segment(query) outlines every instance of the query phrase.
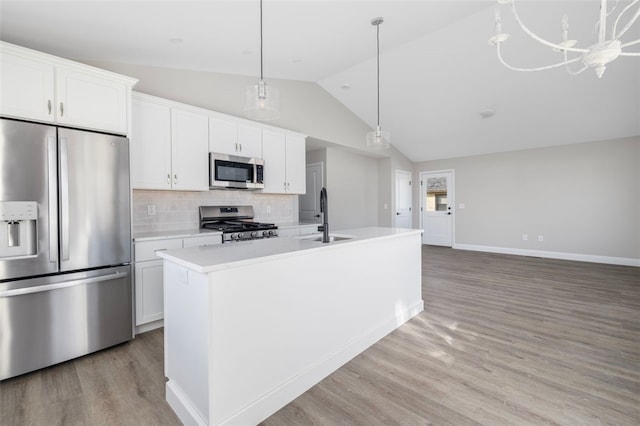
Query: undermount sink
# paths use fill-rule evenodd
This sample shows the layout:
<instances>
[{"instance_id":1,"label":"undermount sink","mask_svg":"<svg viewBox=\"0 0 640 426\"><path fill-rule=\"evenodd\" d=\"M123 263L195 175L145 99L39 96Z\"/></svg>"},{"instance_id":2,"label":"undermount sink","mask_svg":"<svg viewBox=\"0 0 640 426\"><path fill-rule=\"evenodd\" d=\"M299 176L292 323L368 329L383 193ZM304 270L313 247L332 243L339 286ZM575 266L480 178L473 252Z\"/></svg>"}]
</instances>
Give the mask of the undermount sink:
<instances>
[{"instance_id":1,"label":"undermount sink","mask_svg":"<svg viewBox=\"0 0 640 426\"><path fill-rule=\"evenodd\" d=\"M349 240L353 238L349 236L345 236L331 235L329 238L329 242L336 242L340 241ZM318 238L315 238L311 241L321 241L324 239L321 237L316 237Z\"/></svg>"}]
</instances>

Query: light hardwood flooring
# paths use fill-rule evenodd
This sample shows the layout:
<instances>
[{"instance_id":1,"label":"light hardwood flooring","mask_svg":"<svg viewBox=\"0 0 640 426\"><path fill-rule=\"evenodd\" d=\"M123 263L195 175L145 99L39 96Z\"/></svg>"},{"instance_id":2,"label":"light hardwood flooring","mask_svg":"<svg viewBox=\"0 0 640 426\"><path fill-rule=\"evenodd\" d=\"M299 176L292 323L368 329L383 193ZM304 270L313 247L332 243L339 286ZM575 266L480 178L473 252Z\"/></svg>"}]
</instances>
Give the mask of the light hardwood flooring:
<instances>
[{"instance_id":1,"label":"light hardwood flooring","mask_svg":"<svg viewBox=\"0 0 640 426\"><path fill-rule=\"evenodd\" d=\"M366 425L487 424L640 425L640 268L604 265L453 250L446 248L423 246L423 296L426 310L361 354L265 421L264 425ZM162 330L143 334L124 345L0 383L0 425L130 425L172 425L180 423L165 402L162 357Z\"/></svg>"}]
</instances>

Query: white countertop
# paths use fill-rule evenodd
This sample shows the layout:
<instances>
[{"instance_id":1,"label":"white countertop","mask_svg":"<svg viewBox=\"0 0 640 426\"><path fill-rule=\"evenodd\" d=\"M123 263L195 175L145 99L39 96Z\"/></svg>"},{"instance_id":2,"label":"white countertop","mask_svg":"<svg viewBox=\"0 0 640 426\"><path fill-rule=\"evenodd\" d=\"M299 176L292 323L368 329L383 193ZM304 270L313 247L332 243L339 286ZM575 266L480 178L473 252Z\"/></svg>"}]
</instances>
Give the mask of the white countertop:
<instances>
[{"instance_id":1,"label":"white countertop","mask_svg":"<svg viewBox=\"0 0 640 426\"><path fill-rule=\"evenodd\" d=\"M308 227L316 227L321 225L321 223L307 222L301 221L299 222L277 223L275 223L278 228L281 229L291 228Z\"/></svg>"},{"instance_id":2,"label":"white countertop","mask_svg":"<svg viewBox=\"0 0 640 426\"><path fill-rule=\"evenodd\" d=\"M148 241L172 238L185 238L201 236L209 236L222 235L222 233L218 231L195 228L190 229L167 231L159 231L140 233L136 233L133 238L134 242Z\"/></svg>"},{"instance_id":3,"label":"white countertop","mask_svg":"<svg viewBox=\"0 0 640 426\"><path fill-rule=\"evenodd\" d=\"M326 244L319 241L312 241L319 236L314 235L297 238L272 238L229 243L218 245L169 250L158 252L157 256L200 273L207 273L219 270L238 267L279 257L305 254L310 250L330 250L346 244L359 244L375 239L393 238L399 236L413 234L420 234L422 230L392 228L369 227L343 230L330 234L340 236L351 236L351 239L333 242Z\"/></svg>"}]
</instances>

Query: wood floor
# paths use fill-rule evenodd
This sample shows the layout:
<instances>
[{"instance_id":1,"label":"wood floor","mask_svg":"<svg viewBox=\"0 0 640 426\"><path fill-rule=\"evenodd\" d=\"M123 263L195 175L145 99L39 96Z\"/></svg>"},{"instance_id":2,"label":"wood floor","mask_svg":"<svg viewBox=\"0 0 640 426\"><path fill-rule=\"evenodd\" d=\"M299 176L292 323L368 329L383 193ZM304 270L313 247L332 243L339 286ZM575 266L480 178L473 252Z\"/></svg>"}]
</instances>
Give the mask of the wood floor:
<instances>
[{"instance_id":1,"label":"wood floor","mask_svg":"<svg viewBox=\"0 0 640 426\"><path fill-rule=\"evenodd\" d=\"M423 250L423 293L425 311L357 357L265 421L263 425L366 425L487 424L640 425L640 268L605 265L472 252L425 246ZM162 357L162 330L156 330L112 349L0 383L0 425L172 425L180 423L165 402Z\"/></svg>"}]
</instances>

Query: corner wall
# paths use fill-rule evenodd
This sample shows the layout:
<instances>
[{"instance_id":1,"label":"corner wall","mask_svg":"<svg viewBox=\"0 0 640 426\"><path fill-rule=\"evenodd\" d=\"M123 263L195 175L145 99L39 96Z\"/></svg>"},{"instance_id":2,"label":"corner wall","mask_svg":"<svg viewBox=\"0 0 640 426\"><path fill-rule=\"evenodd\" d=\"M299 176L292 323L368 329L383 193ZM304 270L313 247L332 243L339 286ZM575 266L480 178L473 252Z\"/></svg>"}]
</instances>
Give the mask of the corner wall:
<instances>
[{"instance_id":1,"label":"corner wall","mask_svg":"<svg viewBox=\"0 0 640 426\"><path fill-rule=\"evenodd\" d=\"M419 180L419 172L455 169L455 238L454 247L535 255L537 251L545 257L558 257L597 261L607 263L640 264L640 137L613 140L417 163L414 167L414 181ZM419 185L414 185L414 223L419 223ZM522 234L528 234L528 241L523 241ZM458 209L460 203L465 203L465 209ZM543 241L538 243L538 235L543 235Z\"/></svg>"}]
</instances>

